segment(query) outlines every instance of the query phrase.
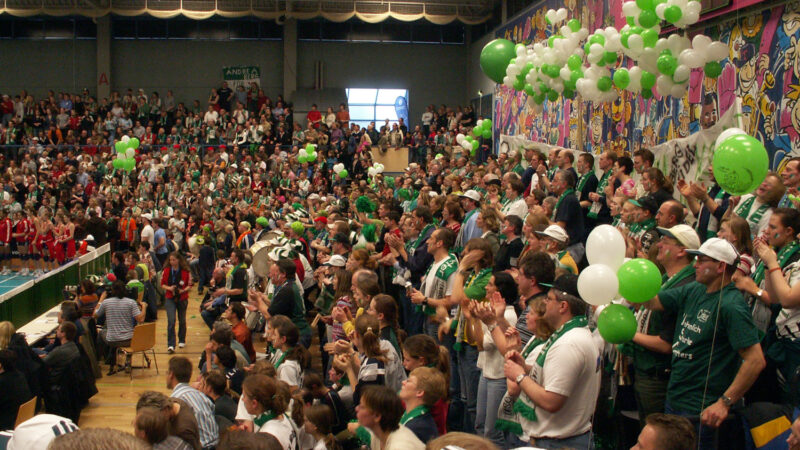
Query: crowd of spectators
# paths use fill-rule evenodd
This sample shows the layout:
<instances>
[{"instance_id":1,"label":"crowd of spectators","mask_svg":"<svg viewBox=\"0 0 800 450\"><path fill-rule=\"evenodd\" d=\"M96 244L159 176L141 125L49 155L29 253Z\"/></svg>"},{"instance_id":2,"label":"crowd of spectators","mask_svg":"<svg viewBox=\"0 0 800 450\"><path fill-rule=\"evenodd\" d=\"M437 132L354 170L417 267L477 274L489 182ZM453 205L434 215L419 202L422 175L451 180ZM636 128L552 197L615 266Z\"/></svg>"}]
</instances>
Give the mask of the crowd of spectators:
<instances>
[{"instance_id":1,"label":"crowd of spectators","mask_svg":"<svg viewBox=\"0 0 800 450\"><path fill-rule=\"evenodd\" d=\"M3 208L13 231L26 219L32 232L2 240L6 268L46 270L88 247L109 243L114 254L107 278L83 285L75 301L64 304L56 342L38 350L48 375L92 354L109 366L109 375L130 365L117 359L115 348L129 344L135 323L155 321L162 303L167 315L166 351L172 355L166 378L171 395L141 392L136 414L136 437L156 448L233 448L231 441L288 449L336 448L419 449L438 443L475 448L741 448L752 426L790 414L797 405L800 355L799 214L794 198L800 184L800 159L791 159L780 174L770 173L754 193L732 197L717 185L674 180L654 166L654 154L645 148L631 155L583 153L556 147L525 146L495 156L487 139L472 156L452 141L479 121L470 108L429 107L411 132L403 122L362 129L350 122L346 107L311 109L303 122L280 97L274 104L255 86L233 90L225 84L189 108L167 95L128 92L96 103L88 94L52 96L38 103L25 94L3 101ZM578 276L587 265L585 243L593 228L609 223L622 233L629 258L648 258L662 270L664 286L657 296L643 305L620 303L635 311L638 329L631 342L617 346L604 342L596 328L601 309L580 299ZM15 360L30 353L10 323L0 323L0 382L19 383ZM196 288L209 338L200 357L186 353L186 317ZM111 143L125 135L141 139L135 171L113 170ZM401 174L382 173L370 154L400 145L413 149L407 169ZM300 148L316 143L317 159L300 163ZM620 409L636 410L639 420L626 423ZM788 442L797 449L797 421ZM341 161L349 171L344 176L332 167ZM9 408L31 397L19 394ZM54 384L28 388L47 392Z\"/></svg>"}]
</instances>

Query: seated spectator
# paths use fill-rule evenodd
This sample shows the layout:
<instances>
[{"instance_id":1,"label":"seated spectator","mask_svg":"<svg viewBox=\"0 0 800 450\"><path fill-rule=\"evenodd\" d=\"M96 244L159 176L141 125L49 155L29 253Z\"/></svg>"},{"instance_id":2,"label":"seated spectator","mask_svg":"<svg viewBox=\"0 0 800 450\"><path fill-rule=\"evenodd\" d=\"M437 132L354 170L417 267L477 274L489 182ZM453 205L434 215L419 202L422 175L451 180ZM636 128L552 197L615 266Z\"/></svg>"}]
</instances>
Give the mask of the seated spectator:
<instances>
[{"instance_id":1,"label":"seated spectator","mask_svg":"<svg viewBox=\"0 0 800 450\"><path fill-rule=\"evenodd\" d=\"M176 436L190 444L195 450L200 448L198 424L193 411L189 404L178 398L171 398L159 392L151 391L145 391L140 396L137 402L136 409L137 413L144 408L154 408L161 412L167 420L170 436Z\"/></svg>"},{"instance_id":2,"label":"seated spectator","mask_svg":"<svg viewBox=\"0 0 800 450\"><path fill-rule=\"evenodd\" d=\"M203 374L203 381L201 384L201 391L209 397L214 403L214 413L220 430L224 429L231 425L235 420L237 405L228 393L228 380L222 372L218 371L210 371ZM221 418L227 421L223 426Z\"/></svg>"},{"instance_id":3,"label":"seated spectator","mask_svg":"<svg viewBox=\"0 0 800 450\"><path fill-rule=\"evenodd\" d=\"M111 295L98 303L93 316L97 319L105 318L105 326L98 336L98 346L100 353L105 355L106 361L110 366L108 375L112 375L117 372L116 348L129 346L133 333L134 324L143 322L147 310L140 304L126 296L127 290L125 281L117 280L112 284ZM126 370L130 370L130 354L125 364Z\"/></svg>"},{"instance_id":4,"label":"seated spectator","mask_svg":"<svg viewBox=\"0 0 800 450\"><path fill-rule=\"evenodd\" d=\"M145 407L138 410L134 421L134 435L152 445L153 449L164 450L192 450L192 446L187 442L175 435L169 435L169 423L167 418L159 409L152 407Z\"/></svg>"},{"instance_id":5,"label":"seated spectator","mask_svg":"<svg viewBox=\"0 0 800 450\"><path fill-rule=\"evenodd\" d=\"M24 375L16 369L15 365L17 357L15 353L7 348L0 351L0 392L4 393L0 398L0 430L6 430L13 429L14 427L20 405L30 400L33 396L30 391L27 381Z\"/></svg>"},{"instance_id":6,"label":"seated spectator","mask_svg":"<svg viewBox=\"0 0 800 450\"><path fill-rule=\"evenodd\" d=\"M244 321L246 313L244 306L239 302L231 302L223 317L231 323L233 333L235 338L245 349L250 360L253 361L256 359L256 353L252 341L250 331Z\"/></svg>"},{"instance_id":7,"label":"seated spectator","mask_svg":"<svg viewBox=\"0 0 800 450\"><path fill-rule=\"evenodd\" d=\"M102 448L113 448L117 450L147 450L151 448L146 441L140 439L132 435L119 430L108 428L88 428L57 436L47 447L48 450L72 450Z\"/></svg>"},{"instance_id":8,"label":"seated spectator","mask_svg":"<svg viewBox=\"0 0 800 450\"><path fill-rule=\"evenodd\" d=\"M636 443L630 450L646 450L651 449L674 450L691 450L697 448L695 433L694 428L689 420L680 416L658 413L653 413L646 417L646 424L640 433Z\"/></svg>"},{"instance_id":9,"label":"seated spectator","mask_svg":"<svg viewBox=\"0 0 800 450\"><path fill-rule=\"evenodd\" d=\"M411 372L408 379L403 382L403 387L398 395L405 405L405 412L401 418L400 424L411 430L422 442L427 442L439 436L437 426L430 411L434 404L446 395L447 382L441 372L429 367L420 367Z\"/></svg>"},{"instance_id":10,"label":"seated spectator","mask_svg":"<svg viewBox=\"0 0 800 450\"><path fill-rule=\"evenodd\" d=\"M171 397L185 401L193 410L198 426L200 441L202 448L214 448L218 441L218 427L214 417L214 406L211 400L196 389L189 386L192 372L191 362L185 357L176 356L169 359L169 367L167 375L167 387L172 390Z\"/></svg>"},{"instance_id":11,"label":"seated spectator","mask_svg":"<svg viewBox=\"0 0 800 450\"><path fill-rule=\"evenodd\" d=\"M356 409L359 425L368 431L370 441L376 440L381 443L380 447L384 450L421 450L425 449L425 445L411 430L400 424L403 413L402 402L396 393L386 386L367 386L361 396L359 404Z\"/></svg>"}]
</instances>

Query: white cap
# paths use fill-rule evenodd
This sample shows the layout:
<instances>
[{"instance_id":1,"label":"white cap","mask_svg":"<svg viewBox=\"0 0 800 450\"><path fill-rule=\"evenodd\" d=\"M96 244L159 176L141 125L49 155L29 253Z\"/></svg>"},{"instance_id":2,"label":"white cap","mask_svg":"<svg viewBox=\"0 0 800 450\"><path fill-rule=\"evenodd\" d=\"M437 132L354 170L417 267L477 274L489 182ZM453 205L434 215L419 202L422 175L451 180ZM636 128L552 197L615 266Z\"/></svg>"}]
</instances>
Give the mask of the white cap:
<instances>
[{"instance_id":1,"label":"white cap","mask_svg":"<svg viewBox=\"0 0 800 450\"><path fill-rule=\"evenodd\" d=\"M16 427L12 436L7 445L7 450L45 450L53 439L60 435L70 433L79 429L77 425L68 418L63 417L51 414L39 414L28 420Z\"/></svg>"},{"instance_id":2,"label":"white cap","mask_svg":"<svg viewBox=\"0 0 800 450\"><path fill-rule=\"evenodd\" d=\"M150 221L152 221L152 214L148 213L144 213L146 214L141 214L141 217Z\"/></svg>"},{"instance_id":3,"label":"white cap","mask_svg":"<svg viewBox=\"0 0 800 450\"><path fill-rule=\"evenodd\" d=\"M326 266L341 267L345 267L346 263L346 261L344 257L340 255L332 255L324 265Z\"/></svg>"},{"instance_id":4,"label":"white cap","mask_svg":"<svg viewBox=\"0 0 800 450\"><path fill-rule=\"evenodd\" d=\"M417 163L410 163L408 167L404 170L408 171L411 170L416 170L419 168L419 164Z\"/></svg>"},{"instance_id":5,"label":"white cap","mask_svg":"<svg viewBox=\"0 0 800 450\"><path fill-rule=\"evenodd\" d=\"M734 265L738 259L739 255L731 243L726 240L719 238L709 238L700 246L698 250L687 250L687 253L698 255L706 256L718 261L726 263L728 265Z\"/></svg>"},{"instance_id":6,"label":"white cap","mask_svg":"<svg viewBox=\"0 0 800 450\"><path fill-rule=\"evenodd\" d=\"M550 225L543 231L536 231L536 234L552 238L560 242L567 242L569 239L567 232L561 226L557 225Z\"/></svg>"},{"instance_id":7,"label":"white cap","mask_svg":"<svg viewBox=\"0 0 800 450\"><path fill-rule=\"evenodd\" d=\"M463 198L468 198L476 202L480 202L481 200L481 195L475 190L472 189L468 190L464 193L459 196Z\"/></svg>"},{"instance_id":8,"label":"white cap","mask_svg":"<svg viewBox=\"0 0 800 450\"><path fill-rule=\"evenodd\" d=\"M683 224L679 224L669 228L657 227L657 231L661 234L672 238L679 242L684 248L691 250L697 250L701 245L700 240L695 230L690 226Z\"/></svg>"},{"instance_id":9,"label":"white cap","mask_svg":"<svg viewBox=\"0 0 800 450\"><path fill-rule=\"evenodd\" d=\"M85 240L89 241L91 241L89 240L94 241L95 239L93 235L90 234L85 237Z\"/></svg>"}]
</instances>

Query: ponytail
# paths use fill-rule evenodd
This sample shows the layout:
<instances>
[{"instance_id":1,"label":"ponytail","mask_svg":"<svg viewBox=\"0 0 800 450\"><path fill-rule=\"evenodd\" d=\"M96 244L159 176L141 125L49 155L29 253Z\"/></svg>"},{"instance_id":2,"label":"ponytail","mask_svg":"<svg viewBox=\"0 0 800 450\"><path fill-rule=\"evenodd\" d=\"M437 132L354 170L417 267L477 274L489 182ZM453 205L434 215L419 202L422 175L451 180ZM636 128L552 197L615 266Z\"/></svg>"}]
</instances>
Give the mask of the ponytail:
<instances>
[{"instance_id":1,"label":"ponytail","mask_svg":"<svg viewBox=\"0 0 800 450\"><path fill-rule=\"evenodd\" d=\"M332 433L332 428L336 418L335 417L332 409L327 405L321 404L305 407L305 416L306 420L313 424L319 433L323 435L323 442L328 450L342 450L341 446Z\"/></svg>"},{"instance_id":2,"label":"ponytail","mask_svg":"<svg viewBox=\"0 0 800 450\"><path fill-rule=\"evenodd\" d=\"M297 425L297 428L301 428L304 422L304 404L303 399L300 394L291 395L289 387L285 382L280 382L286 392L287 398L291 400L290 404L291 408L291 411L288 411L290 415L291 420Z\"/></svg>"},{"instance_id":3,"label":"ponytail","mask_svg":"<svg viewBox=\"0 0 800 450\"><path fill-rule=\"evenodd\" d=\"M386 356L384 351L380 347L380 326L377 318L367 314L363 314L356 319L355 327L357 332L361 339L361 348L358 349L370 358L375 358L386 361Z\"/></svg>"},{"instance_id":4,"label":"ponytail","mask_svg":"<svg viewBox=\"0 0 800 450\"><path fill-rule=\"evenodd\" d=\"M426 365L442 372L446 379L450 380L450 365L449 352L445 347L438 345L432 337L422 334L411 336L403 343L403 349L411 358L424 358Z\"/></svg>"}]
</instances>

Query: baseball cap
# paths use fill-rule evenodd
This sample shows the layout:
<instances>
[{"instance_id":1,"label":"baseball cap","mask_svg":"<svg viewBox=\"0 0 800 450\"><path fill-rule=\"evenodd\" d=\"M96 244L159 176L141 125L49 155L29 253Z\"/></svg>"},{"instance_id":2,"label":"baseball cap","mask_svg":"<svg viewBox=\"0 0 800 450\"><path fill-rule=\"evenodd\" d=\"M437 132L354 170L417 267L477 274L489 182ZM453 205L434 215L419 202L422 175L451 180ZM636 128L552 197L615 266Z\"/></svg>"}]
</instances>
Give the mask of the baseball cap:
<instances>
[{"instance_id":1,"label":"baseball cap","mask_svg":"<svg viewBox=\"0 0 800 450\"><path fill-rule=\"evenodd\" d=\"M659 233L674 239L687 249L692 250L697 250L700 246L700 240L695 230L690 226L683 224L679 224L669 228L656 227L656 228Z\"/></svg>"},{"instance_id":2,"label":"baseball cap","mask_svg":"<svg viewBox=\"0 0 800 450\"><path fill-rule=\"evenodd\" d=\"M12 436L7 445L7 450L45 450L53 439L61 435L73 432L79 429L77 425L68 418L63 417L51 414L39 414L17 426Z\"/></svg>"},{"instance_id":3,"label":"baseball cap","mask_svg":"<svg viewBox=\"0 0 800 450\"><path fill-rule=\"evenodd\" d=\"M653 197L649 196L644 196L637 199L631 199L628 201L636 206L646 210L653 216L657 213L659 205L657 201Z\"/></svg>"},{"instance_id":4,"label":"baseball cap","mask_svg":"<svg viewBox=\"0 0 800 450\"><path fill-rule=\"evenodd\" d=\"M543 231L536 231L536 234L543 236L549 237L561 242L566 242L570 239L567 233L561 226L557 225L550 225Z\"/></svg>"},{"instance_id":5,"label":"baseball cap","mask_svg":"<svg viewBox=\"0 0 800 450\"><path fill-rule=\"evenodd\" d=\"M152 214L148 213L144 213L146 214L141 214L141 217L150 221L152 221Z\"/></svg>"},{"instance_id":6,"label":"baseball cap","mask_svg":"<svg viewBox=\"0 0 800 450\"><path fill-rule=\"evenodd\" d=\"M319 222L325 225L327 225L328 221L327 217L323 216L320 216L316 218L315 217L314 222Z\"/></svg>"},{"instance_id":7,"label":"baseball cap","mask_svg":"<svg viewBox=\"0 0 800 450\"><path fill-rule=\"evenodd\" d=\"M709 238L696 250L686 250L689 254L706 256L718 261L724 262L728 265L734 265L739 257L738 253L735 249L732 244L725 240L720 238Z\"/></svg>"},{"instance_id":8,"label":"baseball cap","mask_svg":"<svg viewBox=\"0 0 800 450\"><path fill-rule=\"evenodd\" d=\"M256 224L257 224L263 227L267 227L269 224L268 219L267 221L266 217L261 216L256 219Z\"/></svg>"},{"instance_id":9,"label":"baseball cap","mask_svg":"<svg viewBox=\"0 0 800 450\"><path fill-rule=\"evenodd\" d=\"M459 196L463 198L468 198L476 202L480 202L481 200L481 195L475 190L472 189L468 190L464 193Z\"/></svg>"},{"instance_id":10,"label":"baseball cap","mask_svg":"<svg viewBox=\"0 0 800 450\"><path fill-rule=\"evenodd\" d=\"M552 290L560 291L575 297L581 298L577 288L578 278L576 275L569 273L560 276L551 284L539 283L540 286L548 287Z\"/></svg>"},{"instance_id":11,"label":"baseball cap","mask_svg":"<svg viewBox=\"0 0 800 450\"><path fill-rule=\"evenodd\" d=\"M340 255L332 255L328 260L327 262L322 265L326 266L341 267L345 267L346 263L346 261L344 257Z\"/></svg>"}]
</instances>

